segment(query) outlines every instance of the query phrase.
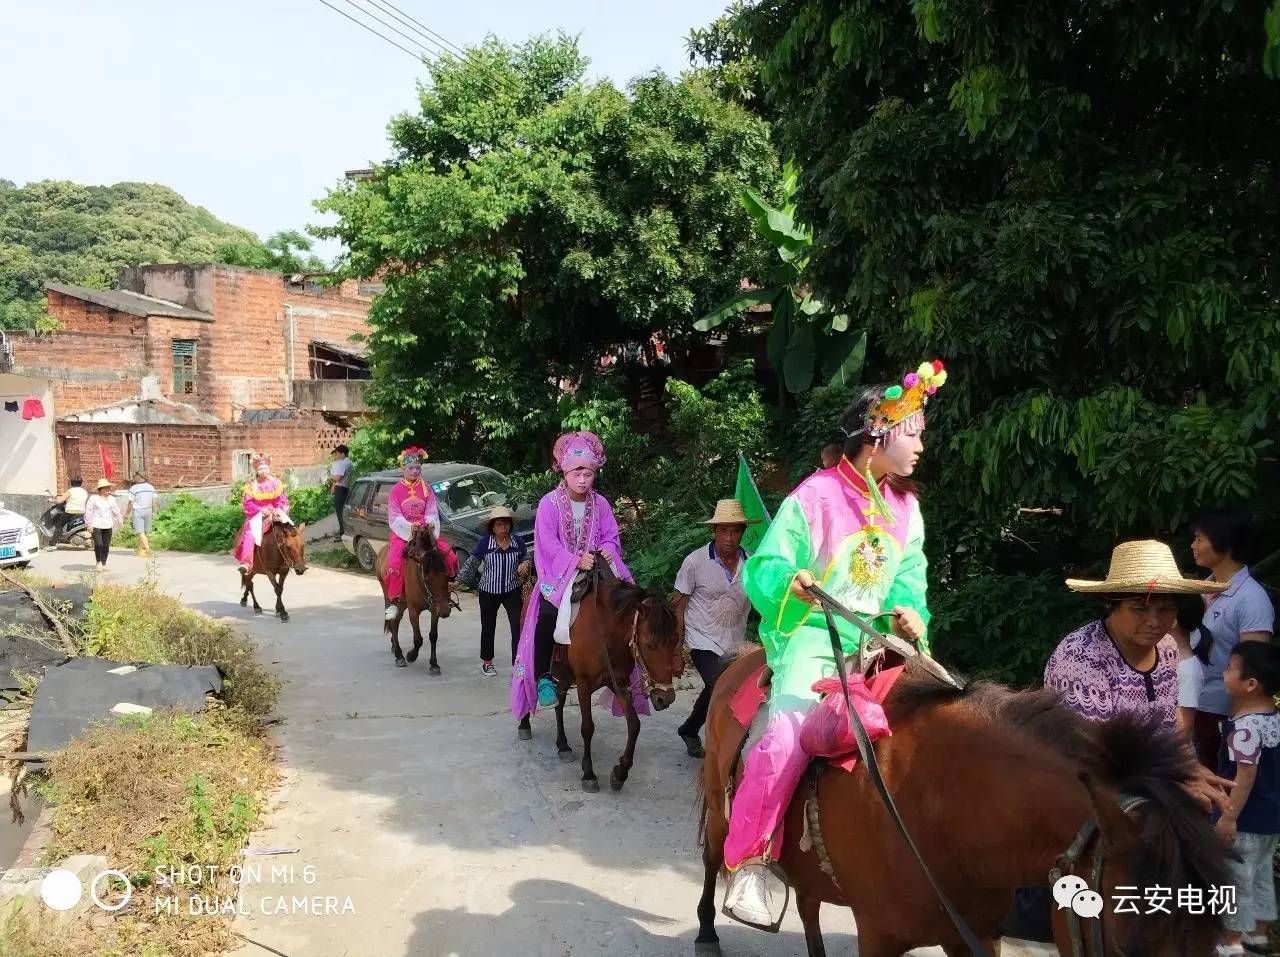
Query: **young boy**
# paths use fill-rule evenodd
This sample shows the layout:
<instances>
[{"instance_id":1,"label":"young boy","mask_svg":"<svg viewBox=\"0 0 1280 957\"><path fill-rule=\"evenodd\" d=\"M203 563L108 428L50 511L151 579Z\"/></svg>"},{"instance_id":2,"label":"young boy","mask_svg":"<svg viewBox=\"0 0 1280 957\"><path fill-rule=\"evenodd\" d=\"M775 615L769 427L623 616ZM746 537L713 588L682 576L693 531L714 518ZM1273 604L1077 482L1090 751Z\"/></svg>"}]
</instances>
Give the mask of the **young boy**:
<instances>
[{"instance_id":1,"label":"young boy","mask_svg":"<svg viewBox=\"0 0 1280 957\"><path fill-rule=\"evenodd\" d=\"M1217 952L1220 957L1238 957L1246 947L1253 952L1269 953L1267 925L1277 917L1272 862L1280 832L1280 715L1272 698L1280 691L1280 649L1264 642L1243 641L1233 649L1223 680L1230 699L1231 713L1224 725L1219 774L1235 780L1228 809L1216 826L1223 839L1232 842L1243 863L1231 865L1237 889L1237 911L1225 917L1227 933Z\"/></svg>"}]
</instances>

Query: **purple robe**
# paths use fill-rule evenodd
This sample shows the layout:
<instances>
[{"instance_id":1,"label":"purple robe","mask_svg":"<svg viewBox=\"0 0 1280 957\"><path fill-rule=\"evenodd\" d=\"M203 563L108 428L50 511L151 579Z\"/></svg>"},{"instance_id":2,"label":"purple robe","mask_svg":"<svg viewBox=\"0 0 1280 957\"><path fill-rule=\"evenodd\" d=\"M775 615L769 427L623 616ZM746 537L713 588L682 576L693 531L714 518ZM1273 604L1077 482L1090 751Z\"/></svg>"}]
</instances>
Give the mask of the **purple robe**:
<instances>
[{"instance_id":1,"label":"purple robe","mask_svg":"<svg viewBox=\"0 0 1280 957\"><path fill-rule=\"evenodd\" d=\"M589 495L581 534L577 541L573 541L573 515L567 490L563 483L540 500L535 519L534 559L536 574L536 585L524 614L512 681L511 712L520 719L537 709L534 639L540 597L558 607L576 577L578 560L583 554L599 551L609 558L617 575L630 581L632 577L622 558L620 535L615 517L607 500L593 490ZM638 669L634 669L631 678L632 699L638 713L649 714L648 700L643 691ZM614 701L612 708L614 715L624 714L621 703Z\"/></svg>"}]
</instances>

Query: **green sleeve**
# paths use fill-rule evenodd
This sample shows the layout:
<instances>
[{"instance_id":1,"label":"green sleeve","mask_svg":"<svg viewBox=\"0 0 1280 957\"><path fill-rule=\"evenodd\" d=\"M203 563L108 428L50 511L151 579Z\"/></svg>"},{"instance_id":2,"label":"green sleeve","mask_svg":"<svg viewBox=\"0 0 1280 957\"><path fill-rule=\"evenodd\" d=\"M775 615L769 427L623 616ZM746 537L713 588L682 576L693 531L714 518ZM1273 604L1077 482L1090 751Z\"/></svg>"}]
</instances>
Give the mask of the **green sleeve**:
<instances>
[{"instance_id":1,"label":"green sleeve","mask_svg":"<svg viewBox=\"0 0 1280 957\"><path fill-rule=\"evenodd\" d=\"M924 526L918 503L913 503L903 555L895 577L885 598L884 609L889 610L898 606L910 607L917 611L927 626L931 617L927 605L927 561L924 551ZM928 654L930 650L928 631L920 641L920 648Z\"/></svg>"},{"instance_id":2,"label":"green sleeve","mask_svg":"<svg viewBox=\"0 0 1280 957\"><path fill-rule=\"evenodd\" d=\"M783 502L754 555L749 558L744 571L744 587L749 598L762 617L764 626L788 637L795 632L813 610L810 604L794 596L790 588L796 573L803 568L808 568L811 560L811 546L808 522L798 501L793 497L787 497Z\"/></svg>"}]
</instances>

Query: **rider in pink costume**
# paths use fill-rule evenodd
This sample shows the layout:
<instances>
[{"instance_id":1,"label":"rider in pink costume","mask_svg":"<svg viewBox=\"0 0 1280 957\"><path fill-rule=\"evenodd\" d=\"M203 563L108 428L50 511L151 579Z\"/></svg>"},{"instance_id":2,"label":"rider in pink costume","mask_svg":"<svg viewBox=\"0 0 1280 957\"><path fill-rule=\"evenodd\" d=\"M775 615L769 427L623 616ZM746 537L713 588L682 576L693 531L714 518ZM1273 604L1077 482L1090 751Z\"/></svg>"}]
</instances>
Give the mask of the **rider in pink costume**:
<instances>
[{"instance_id":1,"label":"rider in pink costume","mask_svg":"<svg viewBox=\"0 0 1280 957\"><path fill-rule=\"evenodd\" d=\"M451 580L455 579L458 571L458 560L452 548L440 535L441 526L437 499L432 489L421 477L423 463L428 455L421 448L411 447L401 452L402 478L392 489L388 500L389 548L385 589L387 601L384 617L389 621L396 619L404 592L403 564L405 548L411 539L416 528L426 525L431 527Z\"/></svg>"},{"instance_id":2,"label":"rider in pink costume","mask_svg":"<svg viewBox=\"0 0 1280 957\"><path fill-rule=\"evenodd\" d=\"M274 518L287 519L289 504L284 481L271 475L271 460L267 454L257 454L250 460L256 476L246 484L242 500L245 517L234 552L242 572L247 572L252 564L255 546L261 544L261 534L265 534ZM260 535L255 537L252 519L263 513L260 525Z\"/></svg>"}]
</instances>

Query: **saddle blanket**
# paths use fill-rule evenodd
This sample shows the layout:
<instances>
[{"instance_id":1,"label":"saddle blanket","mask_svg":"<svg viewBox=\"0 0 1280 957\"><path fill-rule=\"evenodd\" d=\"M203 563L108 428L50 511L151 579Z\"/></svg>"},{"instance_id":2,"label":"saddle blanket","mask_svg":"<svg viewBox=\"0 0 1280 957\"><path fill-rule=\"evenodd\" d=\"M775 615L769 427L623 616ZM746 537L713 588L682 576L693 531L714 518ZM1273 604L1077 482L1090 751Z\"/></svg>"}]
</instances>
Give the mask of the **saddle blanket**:
<instances>
[{"instance_id":1,"label":"saddle blanket","mask_svg":"<svg viewBox=\"0 0 1280 957\"><path fill-rule=\"evenodd\" d=\"M753 720L760 709L767 706L768 692L758 684L767 666L762 664L751 672L730 701L730 710L735 720L744 728L751 728ZM904 670L904 666L900 665L879 672L866 680L866 687L875 701L882 704ZM855 748L849 755L827 757L828 763L847 772L853 771L860 759ZM872 734L873 740L880 735ZM816 707L811 715L818 713Z\"/></svg>"}]
</instances>

